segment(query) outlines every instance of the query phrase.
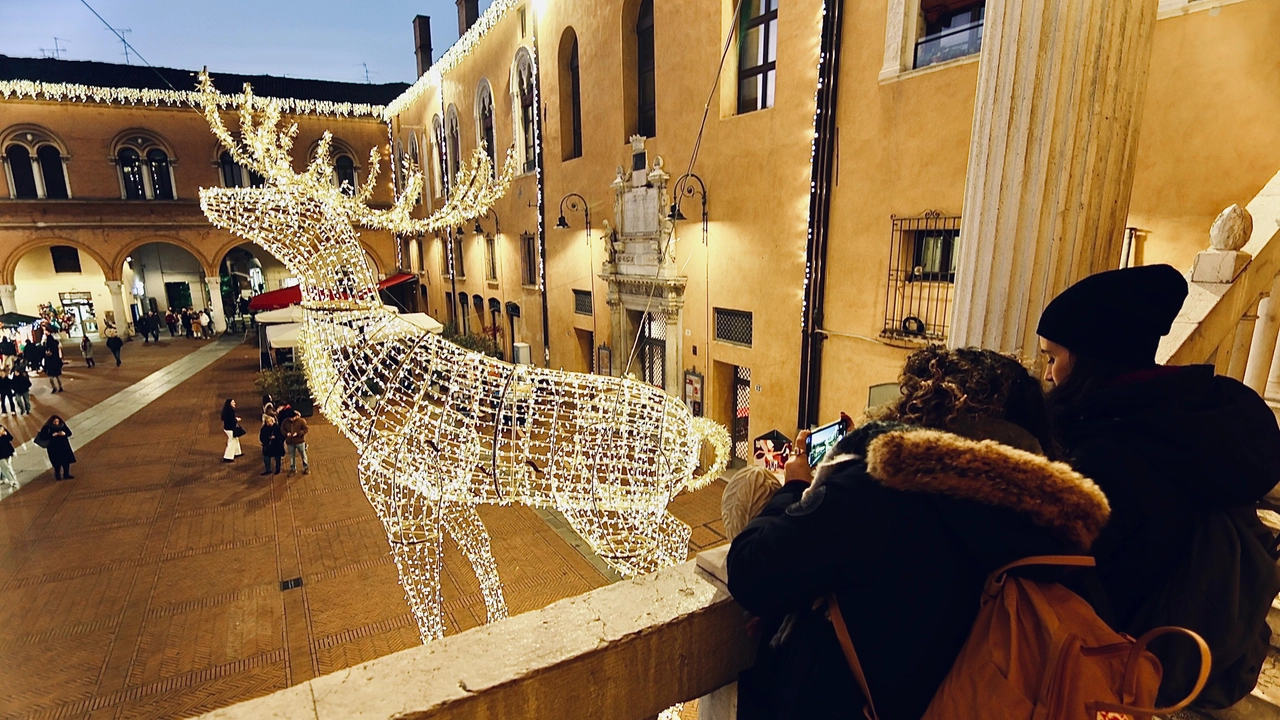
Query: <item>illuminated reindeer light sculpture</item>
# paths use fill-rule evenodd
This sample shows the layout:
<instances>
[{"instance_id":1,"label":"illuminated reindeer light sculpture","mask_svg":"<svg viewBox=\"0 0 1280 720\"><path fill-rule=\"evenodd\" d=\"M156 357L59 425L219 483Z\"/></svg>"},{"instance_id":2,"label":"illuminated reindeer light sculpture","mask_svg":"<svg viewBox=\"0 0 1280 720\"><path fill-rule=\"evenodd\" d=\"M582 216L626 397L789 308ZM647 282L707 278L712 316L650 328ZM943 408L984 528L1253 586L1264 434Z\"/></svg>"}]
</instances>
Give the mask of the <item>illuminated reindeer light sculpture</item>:
<instances>
[{"instance_id":1,"label":"illuminated reindeer light sculpture","mask_svg":"<svg viewBox=\"0 0 1280 720\"><path fill-rule=\"evenodd\" d=\"M334 187L327 133L306 171L294 172L290 153L297 126L278 132L280 108L245 91L238 140L224 127L208 76L200 76L209 126L236 161L264 177L264 187L201 189L201 206L212 223L265 247L299 278L304 319L299 345L303 366L320 410L358 447L360 484L384 526L407 598L424 642L444 636L440 586L442 529L454 539L477 574L490 623L508 614L486 530L475 508L481 504L518 504L559 510L594 550L622 575L645 573L686 560L690 529L665 510L677 493L703 487L725 466L730 438L721 425L692 415L682 403L653 387L630 379L562 372L501 362L466 350L409 323L382 306L354 226L398 232L433 232L481 215L506 191L516 165L509 156L503 173L495 177L490 159L480 149L458 173L449 202L427 219L413 218L410 212L424 181L419 169L405 164L406 189L389 209L369 208L380 160L376 149L370 153L369 176L359 189ZM712 443L716 456L708 472L695 476L703 441Z\"/></svg>"}]
</instances>

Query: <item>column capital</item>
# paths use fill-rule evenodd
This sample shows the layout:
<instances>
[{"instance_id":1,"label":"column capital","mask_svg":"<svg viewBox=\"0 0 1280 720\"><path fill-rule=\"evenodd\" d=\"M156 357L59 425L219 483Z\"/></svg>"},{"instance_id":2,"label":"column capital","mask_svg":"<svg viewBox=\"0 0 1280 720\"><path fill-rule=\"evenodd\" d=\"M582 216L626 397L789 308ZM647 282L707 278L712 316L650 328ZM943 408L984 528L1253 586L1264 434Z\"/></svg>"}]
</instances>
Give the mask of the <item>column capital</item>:
<instances>
[{"instance_id":1,"label":"column capital","mask_svg":"<svg viewBox=\"0 0 1280 720\"><path fill-rule=\"evenodd\" d=\"M0 284L0 292L16 292L16 284Z\"/></svg>"},{"instance_id":2,"label":"column capital","mask_svg":"<svg viewBox=\"0 0 1280 720\"><path fill-rule=\"evenodd\" d=\"M108 280L104 282L112 294L120 293L123 285L123 282L119 280Z\"/></svg>"}]
</instances>

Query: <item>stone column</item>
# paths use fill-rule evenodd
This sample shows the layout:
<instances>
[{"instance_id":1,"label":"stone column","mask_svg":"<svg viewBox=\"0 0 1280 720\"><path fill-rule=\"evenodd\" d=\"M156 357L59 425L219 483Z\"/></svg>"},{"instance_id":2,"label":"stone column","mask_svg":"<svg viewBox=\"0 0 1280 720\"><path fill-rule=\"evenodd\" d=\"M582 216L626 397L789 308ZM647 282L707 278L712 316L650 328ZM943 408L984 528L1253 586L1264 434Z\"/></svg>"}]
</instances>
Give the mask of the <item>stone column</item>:
<instances>
[{"instance_id":1,"label":"stone column","mask_svg":"<svg viewBox=\"0 0 1280 720\"><path fill-rule=\"evenodd\" d=\"M1262 396L1265 392L1268 378L1271 373L1272 362L1277 343L1277 335L1280 330L1280 275L1277 275L1270 288L1270 294L1259 303L1256 322L1246 365L1243 383Z\"/></svg>"},{"instance_id":2,"label":"stone column","mask_svg":"<svg viewBox=\"0 0 1280 720\"><path fill-rule=\"evenodd\" d=\"M1252 337L1258 317L1258 302L1254 302L1248 311L1241 317L1235 332L1226 375L1238 381L1243 381Z\"/></svg>"},{"instance_id":3,"label":"stone column","mask_svg":"<svg viewBox=\"0 0 1280 720\"><path fill-rule=\"evenodd\" d=\"M958 274L949 344L955 347L971 345L1038 357L1035 327L1045 304L1072 283L1089 274L1118 267L1126 222L1158 0L1040 0L988 0L964 198Z\"/></svg>"},{"instance_id":4,"label":"stone column","mask_svg":"<svg viewBox=\"0 0 1280 720\"><path fill-rule=\"evenodd\" d=\"M227 328L225 317L224 305L221 293L221 286L220 277L214 276L205 276L205 282L209 293L210 303L209 308L213 323L213 328L215 332L225 331Z\"/></svg>"},{"instance_id":5,"label":"stone column","mask_svg":"<svg viewBox=\"0 0 1280 720\"><path fill-rule=\"evenodd\" d=\"M115 318L115 325L120 338L126 339L132 336L130 325L123 297L121 281L109 280L104 283L108 287L111 297L112 307Z\"/></svg>"},{"instance_id":6,"label":"stone column","mask_svg":"<svg viewBox=\"0 0 1280 720\"><path fill-rule=\"evenodd\" d=\"M682 310L683 302L678 302L669 302L666 314L666 347L664 357L665 388L668 394L679 399L683 395L682 352Z\"/></svg>"},{"instance_id":7,"label":"stone column","mask_svg":"<svg viewBox=\"0 0 1280 720\"><path fill-rule=\"evenodd\" d=\"M16 286L12 284L0 285L0 306L3 312L17 312L15 295L16 291Z\"/></svg>"}]
</instances>

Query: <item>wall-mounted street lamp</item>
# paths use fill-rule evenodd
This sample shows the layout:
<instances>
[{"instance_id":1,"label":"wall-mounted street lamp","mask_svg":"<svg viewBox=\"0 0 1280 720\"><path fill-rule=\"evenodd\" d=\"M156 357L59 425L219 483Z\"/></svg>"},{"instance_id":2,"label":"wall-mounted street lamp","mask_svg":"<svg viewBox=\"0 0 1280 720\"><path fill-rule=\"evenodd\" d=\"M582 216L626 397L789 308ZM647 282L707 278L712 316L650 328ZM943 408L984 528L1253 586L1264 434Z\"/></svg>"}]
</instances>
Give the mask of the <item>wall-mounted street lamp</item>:
<instances>
[{"instance_id":1,"label":"wall-mounted street lamp","mask_svg":"<svg viewBox=\"0 0 1280 720\"><path fill-rule=\"evenodd\" d=\"M557 229L568 229L571 227L565 216L566 207L571 211L581 211L584 215L585 224L588 240L590 239L591 228L589 208L585 199L580 195L576 193L571 193L562 198L560 205L560 214L555 226Z\"/></svg>"},{"instance_id":2,"label":"wall-mounted street lamp","mask_svg":"<svg viewBox=\"0 0 1280 720\"><path fill-rule=\"evenodd\" d=\"M685 173L675 182L672 193L673 201L669 209L668 219L674 222L688 219L681 211L681 204L686 196L691 197L697 195L700 199L704 243L705 243L708 230L707 198L705 184L698 175L691 173Z\"/></svg>"},{"instance_id":3,"label":"wall-mounted street lamp","mask_svg":"<svg viewBox=\"0 0 1280 720\"><path fill-rule=\"evenodd\" d=\"M494 235L500 235L500 225L497 213L490 207L486 212L475 219L474 230L475 234L484 235L485 233L480 221L483 217L492 216L494 223Z\"/></svg>"}]
</instances>

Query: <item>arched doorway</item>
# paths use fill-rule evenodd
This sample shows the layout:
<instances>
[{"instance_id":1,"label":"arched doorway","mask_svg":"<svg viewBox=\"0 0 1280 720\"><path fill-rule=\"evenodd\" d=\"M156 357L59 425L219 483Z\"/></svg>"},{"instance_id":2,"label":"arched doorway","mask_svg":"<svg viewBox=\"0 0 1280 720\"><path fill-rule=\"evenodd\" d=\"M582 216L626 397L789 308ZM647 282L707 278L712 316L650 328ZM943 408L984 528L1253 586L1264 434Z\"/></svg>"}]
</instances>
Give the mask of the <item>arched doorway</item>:
<instances>
[{"instance_id":1,"label":"arched doorway","mask_svg":"<svg viewBox=\"0 0 1280 720\"><path fill-rule=\"evenodd\" d=\"M175 243L163 241L150 241L134 247L124 259L121 270L121 276L127 308L128 322L136 326L138 319L154 312L162 329L165 316L171 309L175 314L188 309L195 312L207 309L213 316L217 332L224 329L217 304L211 301L209 284L202 261L189 250Z\"/></svg>"},{"instance_id":2,"label":"arched doorway","mask_svg":"<svg viewBox=\"0 0 1280 720\"><path fill-rule=\"evenodd\" d=\"M113 319L113 305L105 267L97 256L71 243L54 240L31 248L20 256L13 270L12 300L13 310L26 315L63 318L69 316L66 331L73 337L80 337L84 334L97 335L100 321Z\"/></svg>"},{"instance_id":3,"label":"arched doorway","mask_svg":"<svg viewBox=\"0 0 1280 720\"><path fill-rule=\"evenodd\" d=\"M298 279L288 270L284 264L263 248L251 243L244 243L229 249L221 259L219 267L220 283L223 305L229 325L247 323L249 319L249 302L256 295L298 285Z\"/></svg>"}]
</instances>

